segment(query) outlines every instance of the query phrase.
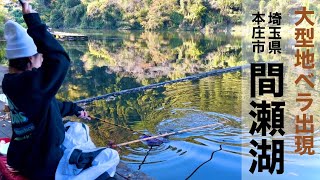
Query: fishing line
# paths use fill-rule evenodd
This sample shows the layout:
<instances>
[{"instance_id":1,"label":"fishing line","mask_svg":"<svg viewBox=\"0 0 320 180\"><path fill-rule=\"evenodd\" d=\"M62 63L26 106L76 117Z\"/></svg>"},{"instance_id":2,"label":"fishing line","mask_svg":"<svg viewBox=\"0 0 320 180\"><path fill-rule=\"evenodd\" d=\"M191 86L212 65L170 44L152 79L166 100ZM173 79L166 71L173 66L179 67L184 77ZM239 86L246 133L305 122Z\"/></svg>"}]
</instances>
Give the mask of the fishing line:
<instances>
[{"instance_id":1,"label":"fishing line","mask_svg":"<svg viewBox=\"0 0 320 180\"><path fill-rule=\"evenodd\" d=\"M214 153L222 150L222 146L220 143L220 149L218 150L213 151L211 155L210 159L204 162L195 169L186 179L187 180L196 173L199 168L205 164L212 160Z\"/></svg>"},{"instance_id":2,"label":"fishing line","mask_svg":"<svg viewBox=\"0 0 320 180\"><path fill-rule=\"evenodd\" d=\"M153 147L154 146L150 146L150 147L144 158L142 162L139 166L138 170L140 170L142 165L143 165L146 159Z\"/></svg>"},{"instance_id":3,"label":"fishing line","mask_svg":"<svg viewBox=\"0 0 320 180\"><path fill-rule=\"evenodd\" d=\"M139 139L143 139L153 137L151 136L146 134L138 131L136 131L128 127L120 125L104 120L103 119L91 116L89 116L89 117L99 120L99 121L107 123L124 129L128 130L141 135L139 138ZM146 145L151 146L159 146L164 143L164 137L162 140L158 138L153 138L151 139L146 140L141 142L144 142Z\"/></svg>"},{"instance_id":4,"label":"fishing line","mask_svg":"<svg viewBox=\"0 0 320 180\"><path fill-rule=\"evenodd\" d=\"M145 134L134 130L128 127L120 125L110 122L106 120L104 120L100 118L92 116L88 116L91 118L99 120L99 121L107 123L121 128L131 131L138 134L145 135Z\"/></svg>"}]
</instances>

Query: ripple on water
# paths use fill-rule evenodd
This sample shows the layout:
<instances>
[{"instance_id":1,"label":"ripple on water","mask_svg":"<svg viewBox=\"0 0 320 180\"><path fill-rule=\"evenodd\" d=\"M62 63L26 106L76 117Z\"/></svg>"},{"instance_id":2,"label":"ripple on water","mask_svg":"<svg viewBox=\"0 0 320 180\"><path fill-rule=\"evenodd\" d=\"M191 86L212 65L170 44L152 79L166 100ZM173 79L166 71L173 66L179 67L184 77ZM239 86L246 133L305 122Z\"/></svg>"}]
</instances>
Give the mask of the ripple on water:
<instances>
[{"instance_id":1,"label":"ripple on water","mask_svg":"<svg viewBox=\"0 0 320 180\"><path fill-rule=\"evenodd\" d=\"M140 166L141 170L153 177L157 177L157 179L172 177L185 179L198 166L209 159L213 151L217 151L214 155L214 159L204 166L200 168L201 170L193 175L194 178L206 178L210 176L217 177L224 177L218 172L225 172L232 178L240 179L241 173L240 169L241 165L241 139L239 135L241 132L240 119L234 116L212 112L204 112L192 109L175 109L173 110L179 114L183 114L182 117L168 119L161 122L156 126L156 132L161 133L170 132L212 124L217 124L217 126L210 127L179 134L173 135L169 137L170 141L158 147L154 147L150 152L148 148L134 148L128 147L128 150L132 153L122 158L133 168L137 170ZM140 165L148 151L149 153L144 164ZM174 171L167 171L163 172L163 169L174 169ZM228 174L228 170L226 168L231 169L232 173ZM223 149L223 150L219 152L221 144Z\"/></svg>"},{"instance_id":2,"label":"ripple on water","mask_svg":"<svg viewBox=\"0 0 320 180\"><path fill-rule=\"evenodd\" d=\"M158 147L154 147L149 153L144 164L141 163L149 150L148 148L128 148L131 153L123 158L134 169L140 167L140 170L157 179L167 179L170 177L177 179L184 179L194 171L199 165L208 160L213 152L216 151L211 161L200 168L192 177L195 179L207 179L208 177L228 179L239 179L243 177L247 177L253 158L249 153L251 148L250 141L253 137L245 130L241 129L241 119L231 115L213 112L206 112L190 109L174 109L178 114L182 114L182 117L167 119L159 123L156 127L156 131L159 133L171 132L211 124L217 124L217 126L210 127L170 136L169 141ZM286 173L282 176L285 178L298 178L302 175L307 177L314 178L320 174L315 174L315 169L320 168L319 149L320 137L315 137L315 144L316 156L300 156L294 153L295 148L294 135L289 134L284 136L285 140L285 163ZM264 173L256 177L264 179L270 178L270 174ZM261 141L261 137L256 137L257 142ZM221 144L222 150L219 151ZM171 169L174 171L167 171ZM244 176L240 173L246 174Z\"/></svg>"}]
</instances>

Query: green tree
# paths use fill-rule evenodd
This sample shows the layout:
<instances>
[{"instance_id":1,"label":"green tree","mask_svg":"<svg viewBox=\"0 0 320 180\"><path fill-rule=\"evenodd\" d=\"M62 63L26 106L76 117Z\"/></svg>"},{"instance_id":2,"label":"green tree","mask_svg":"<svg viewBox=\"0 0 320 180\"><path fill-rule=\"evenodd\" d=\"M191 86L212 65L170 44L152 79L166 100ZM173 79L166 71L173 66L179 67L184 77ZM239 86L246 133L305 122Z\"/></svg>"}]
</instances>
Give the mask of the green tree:
<instances>
[{"instance_id":1,"label":"green tree","mask_svg":"<svg viewBox=\"0 0 320 180\"><path fill-rule=\"evenodd\" d=\"M64 14L65 16L64 21L64 25L68 27L75 27L81 23L82 17L83 17L85 12L85 7L81 4L79 4L75 6L66 10L65 10Z\"/></svg>"},{"instance_id":2,"label":"green tree","mask_svg":"<svg viewBox=\"0 0 320 180\"><path fill-rule=\"evenodd\" d=\"M185 16L186 19L191 21L193 24L196 20L200 20L202 16L203 16L206 11L206 7L203 5L201 0L195 0L191 1L189 0L187 6L187 14Z\"/></svg>"},{"instance_id":3,"label":"green tree","mask_svg":"<svg viewBox=\"0 0 320 180\"><path fill-rule=\"evenodd\" d=\"M67 8L72 8L81 4L81 1L79 0L66 0L65 3Z\"/></svg>"},{"instance_id":4,"label":"green tree","mask_svg":"<svg viewBox=\"0 0 320 180\"><path fill-rule=\"evenodd\" d=\"M7 11L6 10L3 6L0 5L0 37L3 37L3 33L4 25L6 18L8 15Z\"/></svg>"},{"instance_id":5,"label":"green tree","mask_svg":"<svg viewBox=\"0 0 320 180\"><path fill-rule=\"evenodd\" d=\"M64 26L64 19L63 12L59 10L55 9L51 11L50 22L50 26L56 28L60 28Z\"/></svg>"},{"instance_id":6,"label":"green tree","mask_svg":"<svg viewBox=\"0 0 320 180\"><path fill-rule=\"evenodd\" d=\"M156 29L160 29L172 26L174 24L172 21L171 17L173 13L177 10L177 4L176 0L156 0L158 1L153 1L149 8L150 8L147 15L145 22L142 22L142 26L146 29L151 30Z\"/></svg>"},{"instance_id":7,"label":"green tree","mask_svg":"<svg viewBox=\"0 0 320 180\"><path fill-rule=\"evenodd\" d=\"M219 23L222 25L230 23L239 23L242 8L241 4L242 0L217 0L213 1L193 0L118 0L65 0L34 0L34 5L41 15L42 19L53 27L58 28L69 28L80 27L85 28L132 29L138 29L155 30L179 28L192 30L197 29L201 29L207 25L209 29ZM10 12L19 22L23 20L15 11L17 5L10 5ZM280 7L285 7L283 2Z\"/></svg>"}]
</instances>

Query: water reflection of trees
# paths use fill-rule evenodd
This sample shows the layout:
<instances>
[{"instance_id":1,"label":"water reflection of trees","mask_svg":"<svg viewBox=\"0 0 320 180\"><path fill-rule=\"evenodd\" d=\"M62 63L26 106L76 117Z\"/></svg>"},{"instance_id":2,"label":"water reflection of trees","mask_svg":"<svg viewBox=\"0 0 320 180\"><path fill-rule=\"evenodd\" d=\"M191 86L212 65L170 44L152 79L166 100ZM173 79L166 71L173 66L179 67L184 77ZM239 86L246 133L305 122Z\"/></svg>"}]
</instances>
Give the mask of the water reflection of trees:
<instances>
[{"instance_id":1,"label":"water reflection of trees","mask_svg":"<svg viewBox=\"0 0 320 180\"><path fill-rule=\"evenodd\" d=\"M172 79L176 79L200 72L207 71L217 68L223 68L243 64L240 57L241 45L239 38L229 37L224 34L213 36L205 36L201 34L183 32L179 33L171 32L158 33L154 32L143 32L119 33L111 32L95 40L91 40L87 43L83 42L65 42L64 45L73 61L70 73L73 77L68 77L68 82L76 82L68 84L68 88L74 92L69 92L68 97L73 98L83 98L123 89L110 86L124 80L125 76L129 80L137 83L129 87L135 87ZM89 81L93 84L90 88L95 88L95 93L89 93L86 91L78 92L78 84L84 81ZM100 77L102 81L108 81L109 84L101 86ZM95 71L99 71L99 76L97 76ZM118 78L114 78L114 74L117 74Z\"/></svg>"},{"instance_id":2,"label":"water reflection of trees","mask_svg":"<svg viewBox=\"0 0 320 180\"><path fill-rule=\"evenodd\" d=\"M241 49L240 39L231 38L223 34L215 36L205 36L201 34L187 33L179 33L167 32L163 33L149 32L144 32L140 33L133 33L125 37L109 37L105 40L93 40L88 43L88 49L82 58L86 68L88 70L95 66L108 66L110 73L116 73L137 78L141 82L151 78L153 79L165 76L170 79L174 79L184 77L189 74L193 74L199 72L211 70L215 68L219 68L233 66L240 64L239 52Z\"/></svg>"},{"instance_id":3,"label":"water reflection of trees","mask_svg":"<svg viewBox=\"0 0 320 180\"><path fill-rule=\"evenodd\" d=\"M136 33L120 33L108 34L95 40L91 40L87 43L79 42L67 42L63 43L72 60L72 64L69 73L58 97L62 99L76 100L149 84L184 77L188 75L219 68L233 66L243 63L239 57L241 47L240 39L229 37L225 35L213 36L205 36L201 34L183 33L172 33L138 32ZM183 114L176 114L170 110L176 108L198 108L203 111L212 111L233 114L233 110L238 109L234 112L240 112L240 96L241 84L239 80L240 73L235 73L193 82L180 83L137 94L132 94L119 97L114 101L99 101L85 105L91 114L99 116L121 125L129 125L138 130L146 129L151 132L156 133L155 126L160 122L174 116L183 116ZM135 139L131 132L120 128L116 128L102 122L94 121L90 124L93 128L92 135L94 140L101 145L106 144L106 140L112 137L118 142L122 142Z\"/></svg>"},{"instance_id":4,"label":"water reflection of trees","mask_svg":"<svg viewBox=\"0 0 320 180\"><path fill-rule=\"evenodd\" d=\"M103 100L84 105L83 106L93 115L123 126L129 126L134 129L141 131L146 130L157 135L156 127L161 121L173 118L185 117L184 113L176 113L173 109L193 109L208 112L215 112L231 114L239 116L241 111L241 83L240 79L241 73L239 73L226 74L220 77L211 77L193 82L187 82L170 85L166 87L140 93L121 96L113 101L107 101ZM97 144L101 145L105 145L111 138L117 142L123 142L133 140L139 137L126 129L119 128L100 121L90 121L92 129L92 137ZM95 89L90 81L82 81L86 83L79 86L90 94L95 93ZM109 86L104 82L100 85L106 88ZM59 95L65 96L66 91L62 91ZM130 82L122 82L126 84ZM138 144L133 146L140 146ZM95 69L98 73L100 72Z\"/></svg>"},{"instance_id":5,"label":"water reflection of trees","mask_svg":"<svg viewBox=\"0 0 320 180\"><path fill-rule=\"evenodd\" d=\"M239 39L230 39L220 36L210 37L186 34L178 36L171 33L164 34L156 33L140 33L136 34L123 34L119 37L114 33L111 41L105 37L100 40L90 41L89 45L77 42L63 43L74 62L58 98L73 100L85 98L162 81L168 80L211 69L245 64L252 59L240 60L241 51ZM130 127L136 130L147 130L153 133L157 134L156 125L160 122L167 119L183 117L185 115L173 111L174 109L185 108L197 109L201 111L216 112L230 114L241 117L241 83L245 82L247 90L249 86L245 79L241 80L241 72L207 78L197 81L174 84L162 88L141 93L127 95L119 97L114 101L99 101L85 105L91 114L101 117L111 122ZM109 139L113 139L117 142L123 142L139 138L130 131L121 128L117 128L109 124L98 121L90 122L93 131L91 133L94 140L98 145L105 145ZM287 105L286 132L291 133L290 129L294 129L292 112L298 111L293 95L296 91L293 83L296 76L292 75L293 69L287 69L285 76L287 88L286 97ZM169 74L162 73L151 75L146 71L155 68L171 68ZM294 56L283 52L282 59L290 62ZM130 68L136 66L142 70L138 73ZM191 66L197 67L193 71L189 71ZM251 122L243 121L248 127ZM319 123L315 121L316 129L319 127ZM289 52L289 45L284 52ZM315 104L314 109L320 109ZM284 67L291 67L290 63ZM314 48L317 53L319 48ZM266 56L259 60L265 60ZM141 146L140 143L133 146Z\"/></svg>"}]
</instances>

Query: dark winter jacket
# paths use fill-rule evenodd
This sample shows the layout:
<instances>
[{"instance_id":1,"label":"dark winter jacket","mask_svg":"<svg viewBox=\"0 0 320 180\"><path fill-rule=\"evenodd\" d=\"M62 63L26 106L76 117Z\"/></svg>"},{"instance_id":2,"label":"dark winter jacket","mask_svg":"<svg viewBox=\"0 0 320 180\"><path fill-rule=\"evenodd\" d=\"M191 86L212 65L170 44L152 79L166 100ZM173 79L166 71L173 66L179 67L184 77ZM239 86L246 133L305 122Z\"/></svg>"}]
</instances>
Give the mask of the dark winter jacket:
<instances>
[{"instance_id":1,"label":"dark winter jacket","mask_svg":"<svg viewBox=\"0 0 320 180\"><path fill-rule=\"evenodd\" d=\"M71 102L59 102L54 98L61 85L67 73L70 62L69 57L57 40L48 32L45 24L41 23L40 16L36 13L23 15L28 28L28 33L33 39L37 47L39 53L43 53L43 64L39 69L34 68L30 71L26 71L19 74L5 74L2 85L3 91L8 98L11 114L13 135L8 152L8 164L21 172L31 179L54 179L54 175L59 161L63 154L60 146L64 139L64 129L62 117L75 114L82 109Z\"/></svg>"}]
</instances>

